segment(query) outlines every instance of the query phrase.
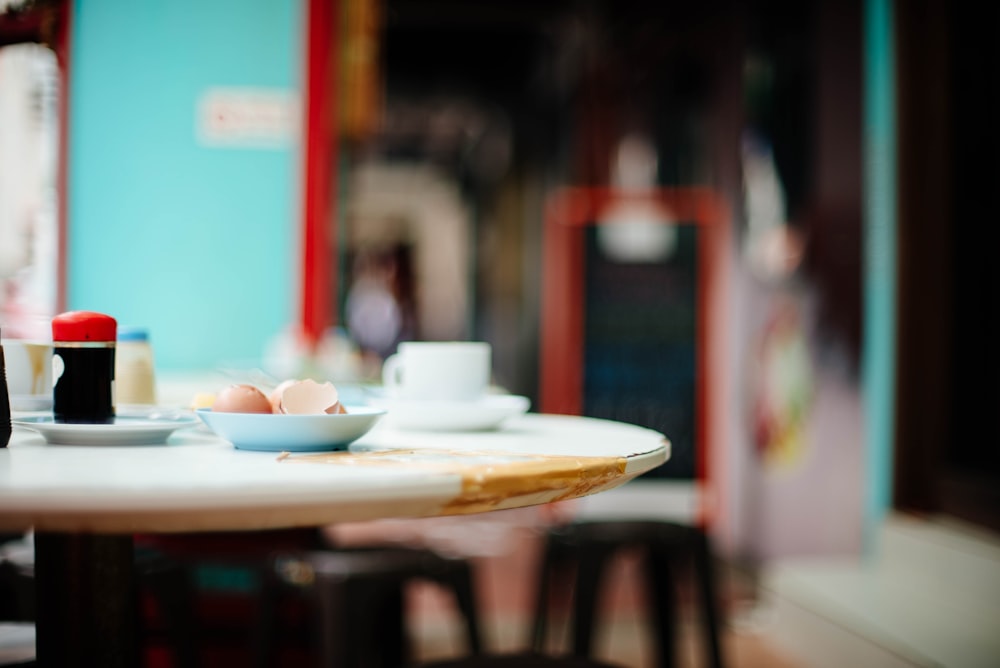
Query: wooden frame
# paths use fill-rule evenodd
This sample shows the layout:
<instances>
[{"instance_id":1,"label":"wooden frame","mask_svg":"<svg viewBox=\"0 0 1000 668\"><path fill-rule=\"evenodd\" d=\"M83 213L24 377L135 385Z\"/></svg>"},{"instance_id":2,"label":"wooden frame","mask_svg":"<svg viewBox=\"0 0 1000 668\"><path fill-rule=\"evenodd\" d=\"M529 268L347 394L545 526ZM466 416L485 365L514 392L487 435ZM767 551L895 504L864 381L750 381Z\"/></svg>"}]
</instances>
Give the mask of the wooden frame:
<instances>
[{"instance_id":1,"label":"wooden frame","mask_svg":"<svg viewBox=\"0 0 1000 668\"><path fill-rule=\"evenodd\" d=\"M582 278L584 274L584 230L597 222L609 207L629 202L653 202L671 212L678 224L696 224L702 232L698 253L696 335L700 344L696 364L695 424L698 436L695 455L696 481L705 484L710 480L710 451L719 451L718 425L724 414L723 406L728 378L724 366L727 298L723 273L725 252L728 247L730 220L723 198L713 190L701 187L659 188L641 192L625 191L607 187L566 187L553 192L546 202L543 237L543 270L539 378L539 408L541 412L578 415L582 412L583 390L583 330L585 305ZM699 512L702 521L708 521L721 504L716 491L703 500Z\"/></svg>"}]
</instances>

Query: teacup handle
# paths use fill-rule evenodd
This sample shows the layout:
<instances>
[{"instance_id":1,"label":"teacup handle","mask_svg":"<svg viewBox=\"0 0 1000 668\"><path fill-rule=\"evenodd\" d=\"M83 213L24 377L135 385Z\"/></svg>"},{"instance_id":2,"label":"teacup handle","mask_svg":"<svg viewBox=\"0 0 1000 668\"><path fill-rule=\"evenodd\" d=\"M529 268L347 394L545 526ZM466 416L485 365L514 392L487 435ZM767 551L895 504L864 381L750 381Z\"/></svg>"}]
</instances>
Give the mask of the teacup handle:
<instances>
[{"instance_id":1,"label":"teacup handle","mask_svg":"<svg viewBox=\"0 0 1000 668\"><path fill-rule=\"evenodd\" d=\"M384 362L382 369L382 380L384 388L391 394L397 394L401 384L402 359L398 353L390 355Z\"/></svg>"}]
</instances>

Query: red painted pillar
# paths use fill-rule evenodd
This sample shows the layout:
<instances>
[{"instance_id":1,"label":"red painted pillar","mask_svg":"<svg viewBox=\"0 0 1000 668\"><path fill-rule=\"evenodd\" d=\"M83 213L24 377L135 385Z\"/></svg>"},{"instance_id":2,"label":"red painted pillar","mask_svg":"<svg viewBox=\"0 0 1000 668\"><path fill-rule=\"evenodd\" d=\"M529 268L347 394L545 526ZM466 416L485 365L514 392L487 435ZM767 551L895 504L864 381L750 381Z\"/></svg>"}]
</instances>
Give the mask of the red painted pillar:
<instances>
[{"instance_id":1,"label":"red painted pillar","mask_svg":"<svg viewBox=\"0 0 1000 668\"><path fill-rule=\"evenodd\" d=\"M331 307L331 295L335 294L336 254L333 216L336 202L338 139L338 56L339 0L307 0L305 21L306 43L303 107L302 160L302 245L300 321L302 332L312 346L317 342L325 329L334 323L335 311Z\"/></svg>"}]
</instances>

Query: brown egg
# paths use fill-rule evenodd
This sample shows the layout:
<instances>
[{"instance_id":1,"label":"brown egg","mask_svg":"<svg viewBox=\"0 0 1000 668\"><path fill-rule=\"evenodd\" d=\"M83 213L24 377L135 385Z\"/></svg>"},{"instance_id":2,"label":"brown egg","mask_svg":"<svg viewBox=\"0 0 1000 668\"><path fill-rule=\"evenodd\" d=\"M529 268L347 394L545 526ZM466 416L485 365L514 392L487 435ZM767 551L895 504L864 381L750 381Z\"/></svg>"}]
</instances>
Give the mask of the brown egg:
<instances>
[{"instance_id":1,"label":"brown egg","mask_svg":"<svg viewBox=\"0 0 1000 668\"><path fill-rule=\"evenodd\" d=\"M234 384L227 387L218 393L212 406L212 410L216 412L247 413L273 413L272 408L267 396L260 390L252 385L240 384Z\"/></svg>"}]
</instances>

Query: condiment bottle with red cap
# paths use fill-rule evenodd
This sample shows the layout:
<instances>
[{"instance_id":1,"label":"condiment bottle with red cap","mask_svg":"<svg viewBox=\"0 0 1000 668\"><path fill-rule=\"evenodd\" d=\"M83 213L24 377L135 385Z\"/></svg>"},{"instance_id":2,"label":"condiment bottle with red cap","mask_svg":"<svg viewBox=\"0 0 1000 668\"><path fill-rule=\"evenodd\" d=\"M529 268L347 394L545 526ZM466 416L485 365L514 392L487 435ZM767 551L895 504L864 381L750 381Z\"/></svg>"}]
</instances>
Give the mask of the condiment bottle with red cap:
<instances>
[{"instance_id":1,"label":"condiment bottle with red cap","mask_svg":"<svg viewBox=\"0 0 1000 668\"><path fill-rule=\"evenodd\" d=\"M8 387L6 379L4 348L0 343L0 448L6 447L12 434L12 430Z\"/></svg>"},{"instance_id":2,"label":"condiment bottle with red cap","mask_svg":"<svg viewBox=\"0 0 1000 668\"><path fill-rule=\"evenodd\" d=\"M53 353L53 413L55 422L76 423L111 423L115 414L114 388L117 323L110 315L87 311L73 311L57 315L52 321Z\"/></svg>"}]
</instances>

